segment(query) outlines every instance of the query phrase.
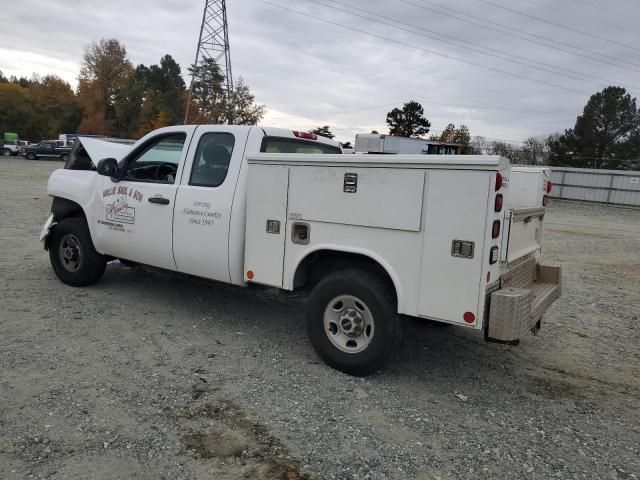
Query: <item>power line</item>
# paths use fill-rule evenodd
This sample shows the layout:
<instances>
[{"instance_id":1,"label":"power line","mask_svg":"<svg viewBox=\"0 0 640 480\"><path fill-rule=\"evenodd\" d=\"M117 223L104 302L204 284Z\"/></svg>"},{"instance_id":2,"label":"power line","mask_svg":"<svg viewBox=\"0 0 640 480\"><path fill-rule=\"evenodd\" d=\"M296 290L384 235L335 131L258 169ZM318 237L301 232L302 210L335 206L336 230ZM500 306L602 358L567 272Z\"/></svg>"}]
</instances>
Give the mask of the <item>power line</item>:
<instances>
[{"instance_id":1,"label":"power line","mask_svg":"<svg viewBox=\"0 0 640 480\"><path fill-rule=\"evenodd\" d=\"M332 2L360 12L363 12L376 17L388 20L433 34L433 35L417 32L382 21L378 20L327 4L317 0L306 0L312 3L378 23L403 31L433 39L437 41L480 53L481 54L520 65L573 79L600 86L603 83L590 81L576 76L577 75L595 79L608 84L621 84L621 82L614 81L542 62L488 47L470 42L445 34L426 29L422 27L357 7L352 6L336 0L327 0ZM513 58L524 60L523 62L506 58L479 50L474 46L493 52ZM568 75L551 69L563 70L576 75ZM539 64L549 68L538 67L525 62L530 62ZM471 47L462 47L455 42L471 45ZM437 37L440 36L453 39L453 41L448 41ZM640 87L628 85L627 86L640 91Z\"/></svg>"},{"instance_id":2,"label":"power line","mask_svg":"<svg viewBox=\"0 0 640 480\"><path fill-rule=\"evenodd\" d=\"M585 0L570 0L576 3L582 5L588 6L596 10L607 12L617 17L621 16L619 11L617 11L608 9L604 7L603 7L601 3L597 4L594 4Z\"/></svg>"},{"instance_id":3,"label":"power line","mask_svg":"<svg viewBox=\"0 0 640 480\"><path fill-rule=\"evenodd\" d=\"M593 51L568 43L550 39L543 36L521 30L457 10L450 8L428 0L417 0L423 3L427 3L435 6L441 9L454 12L454 14L439 11L421 4L417 4L408 0L398 0L402 2L440 15L449 17L454 19L508 36L556 50L620 68L640 73L640 69L630 68L629 65L640 67L640 64L634 63L627 60L622 60L615 57ZM521 33L525 35L568 47L588 54L595 55L610 59L624 64L624 65L588 55L569 50L520 35L508 32L463 18L460 18L460 15L478 20L505 29Z\"/></svg>"},{"instance_id":4,"label":"power line","mask_svg":"<svg viewBox=\"0 0 640 480\"><path fill-rule=\"evenodd\" d=\"M625 26L615 23L608 22L600 18L569 10L564 9L559 7L550 5L536 0L521 0L523 1L537 5L545 7L546 9L553 10L569 14L572 16L578 17L590 20L598 23L599 24L603 24L626 31L627 32L637 34L637 31L634 31Z\"/></svg>"},{"instance_id":5,"label":"power line","mask_svg":"<svg viewBox=\"0 0 640 480\"><path fill-rule=\"evenodd\" d=\"M536 79L526 76L485 65L443 53L428 49L412 44L363 30L326 19L280 5L267 0L256 0L262 3L302 16L363 34L372 37L414 49L420 51L450 59L456 61L469 64L484 69L497 72L509 76L568 91L582 95L590 95L586 92L567 87L557 84Z\"/></svg>"},{"instance_id":6,"label":"power line","mask_svg":"<svg viewBox=\"0 0 640 480\"><path fill-rule=\"evenodd\" d=\"M581 34L585 36L593 38L640 52L640 49L627 44L606 38L598 35L574 28L549 20L533 15L500 5L488 0L475 0L512 13L536 20L540 22L549 24L563 29Z\"/></svg>"}]
</instances>

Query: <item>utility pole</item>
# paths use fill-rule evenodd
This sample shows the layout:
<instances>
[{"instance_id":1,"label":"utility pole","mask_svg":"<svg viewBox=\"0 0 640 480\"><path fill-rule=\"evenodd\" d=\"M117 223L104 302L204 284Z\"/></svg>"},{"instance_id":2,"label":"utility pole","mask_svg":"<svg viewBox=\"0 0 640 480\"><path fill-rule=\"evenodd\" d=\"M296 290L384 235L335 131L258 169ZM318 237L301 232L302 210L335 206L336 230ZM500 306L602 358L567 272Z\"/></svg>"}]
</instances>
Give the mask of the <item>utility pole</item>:
<instances>
[{"instance_id":1,"label":"utility pole","mask_svg":"<svg viewBox=\"0 0 640 480\"><path fill-rule=\"evenodd\" d=\"M233 82L231 66L229 41L228 36L228 27L225 0L205 0L205 6L200 31L198 44L194 63L197 67L204 59L213 59L220 68L221 72L224 76L223 84L224 94L227 100L230 100L233 92ZM193 75L192 77L186 109L184 123L187 124L193 89ZM233 123L233 118L229 118L229 123Z\"/></svg>"}]
</instances>

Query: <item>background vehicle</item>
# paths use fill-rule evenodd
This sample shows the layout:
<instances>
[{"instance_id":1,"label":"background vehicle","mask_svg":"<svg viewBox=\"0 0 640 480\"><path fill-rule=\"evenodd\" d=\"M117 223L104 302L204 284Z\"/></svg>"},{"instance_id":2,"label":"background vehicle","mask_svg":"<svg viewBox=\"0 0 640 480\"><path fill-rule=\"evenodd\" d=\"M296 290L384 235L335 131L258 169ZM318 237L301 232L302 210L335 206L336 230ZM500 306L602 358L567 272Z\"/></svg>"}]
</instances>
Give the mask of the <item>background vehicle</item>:
<instances>
[{"instance_id":1,"label":"background vehicle","mask_svg":"<svg viewBox=\"0 0 640 480\"><path fill-rule=\"evenodd\" d=\"M507 208L509 162L497 156L387 155L341 155L337 142L308 133L260 127L203 125L166 127L150 133L130 147L92 139L81 140L91 162L82 169L56 170L49 179L48 192L53 197L52 214L41 232L55 272L63 282L79 287L93 283L101 277L109 260L122 259L241 286L252 284L311 292L306 312L309 338L320 357L333 367L358 376L379 370L401 339L401 314L453 324L480 331L490 340L513 343L540 326L543 313L560 294L560 269L539 264L544 207Z\"/></svg>"},{"instance_id":2,"label":"background vehicle","mask_svg":"<svg viewBox=\"0 0 640 480\"><path fill-rule=\"evenodd\" d=\"M404 137L382 134L356 134L355 145L355 153L362 153L401 154L427 154L450 155L460 154L463 145L458 144Z\"/></svg>"},{"instance_id":3,"label":"background vehicle","mask_svg":"<svg viewBox=\"0 0 640 480\"><path fill-rule=\"evenodd\" d=\"M90 138L107 138L103 135L95 135L73 134L60 134L58 140L60 142L60 146L67 147L71 148L78 139L83 137Z\"/></svg>"},{"instance_id":4,"label":"background vehicle","mask_svg":"<svg viewBox=\"0 0 640 480\"><path fill-rule=\"evenodd\" d=\"M55 140L46 140L36 144L28 145L24 150L25 157L30 160L34 160L42 157L45 158L59 158L65 162L68 158L72 148L61 146L60 142Z\"/></svg>"},{"instance_id":5,"label":"background vehicle","mask_svg":"<svg viewBox=\"0 0 640 480\"><path fill-rule=\"evenodd\" d=\"M0 151L3 156L13 156L19 154L21 150L21 147L19 143L19 139L18 134L6 132L4 133L0 142Z\"/></svg>"}]
</instances>

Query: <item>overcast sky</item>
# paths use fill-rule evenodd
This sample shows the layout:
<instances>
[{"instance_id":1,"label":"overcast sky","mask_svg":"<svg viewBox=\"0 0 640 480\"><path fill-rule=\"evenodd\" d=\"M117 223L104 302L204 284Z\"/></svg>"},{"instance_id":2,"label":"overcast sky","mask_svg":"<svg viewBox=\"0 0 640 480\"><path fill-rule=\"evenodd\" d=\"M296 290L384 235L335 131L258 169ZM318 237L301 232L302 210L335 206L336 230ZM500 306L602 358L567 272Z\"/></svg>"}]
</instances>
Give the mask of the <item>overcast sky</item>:
<instances>
[{"instance_id":1,"label":"overcast sky","mask_svg":"<svg viewBox=\"0 0 640 480\"><path fill-rule=\"evenodd\" d=\"M472 134L518 141L530 136L547 134L571 127L591 94L610 84L625 86L635 97L640 91L640 3L633 0L567 0L562 2L551 0L227 0L233 76L242 76L268 112L262 124L303 129L329 124L341 141L352 140L356 132L385 131L386 112L408 100L420 100L435 132L451 123L468 125ZM105 38L116 38L123 42L134 65L158 63L162 55L169 53L181 64L187 83L186 67L193 62L204 1L156 0L21 0L17 8L4 8L0 42L0 68L6 76L56 73L75 86L85 44ZM276 7L274 3L307 15L302 15Z\"/></svg>"}]
</instances>

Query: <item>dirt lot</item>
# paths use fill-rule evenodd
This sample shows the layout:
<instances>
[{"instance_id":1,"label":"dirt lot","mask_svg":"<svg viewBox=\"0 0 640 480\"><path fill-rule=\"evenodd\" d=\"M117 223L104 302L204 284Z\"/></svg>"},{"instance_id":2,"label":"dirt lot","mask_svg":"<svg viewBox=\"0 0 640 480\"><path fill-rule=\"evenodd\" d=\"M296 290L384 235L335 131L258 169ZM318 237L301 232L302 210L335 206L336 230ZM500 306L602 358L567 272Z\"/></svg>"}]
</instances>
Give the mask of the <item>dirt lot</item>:
<instances>
[{"instance_id":1,"label":"dirt lot","mask_svg":"<svg viewBox=\"0 0 640 480\"><path fill-rule=\"evenodd\" d=\"M2 158L3 174L0 178L0 478L111 479L301 479L498 479L595 479L640 478L640 210L556 202L549 210L546 225L546 261L564 267L564 296L548 313L543 330L515 347L484 343L478 333L410 321L405 340L390 368L367 379L351 378L321 364L305 339L301 302L179 276L110 264L103 280L91 288L73 289L55 279L37 237L51 204L45 193L47 176L61 163Z\"/></svg>"}]
</instances>

